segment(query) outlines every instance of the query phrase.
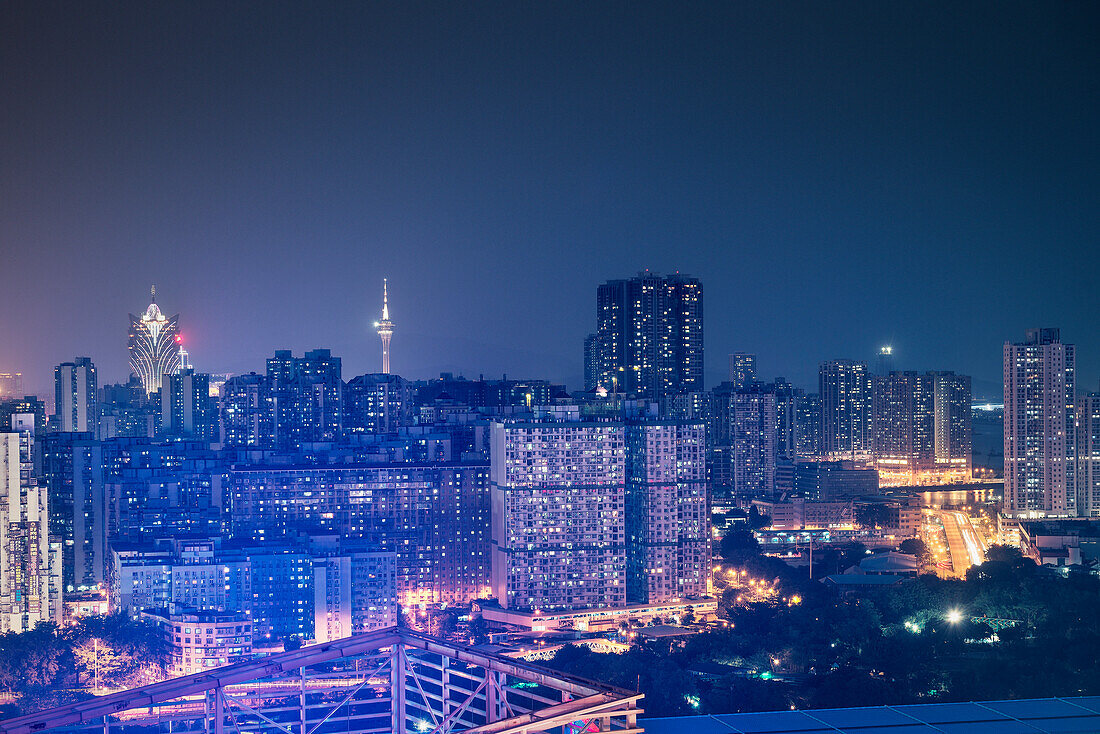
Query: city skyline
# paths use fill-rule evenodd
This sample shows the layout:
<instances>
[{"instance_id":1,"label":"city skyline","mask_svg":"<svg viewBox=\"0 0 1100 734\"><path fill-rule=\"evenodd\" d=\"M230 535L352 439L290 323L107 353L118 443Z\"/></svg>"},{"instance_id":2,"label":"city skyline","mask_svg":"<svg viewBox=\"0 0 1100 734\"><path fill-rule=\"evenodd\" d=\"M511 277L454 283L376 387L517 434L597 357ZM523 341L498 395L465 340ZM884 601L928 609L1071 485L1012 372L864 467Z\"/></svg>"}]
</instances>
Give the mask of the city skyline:
<instances>
[{"instance_id":1,"label":"city skyline","mask_svg":"<svg viewBox=\"0 0 1100 734\"><path fill-rule=\"evenodd\" d=\"M764 366L757 376L759 380L767 381L775 377L791 380L793 384L813 392L818 382L817 372L821 363L839 360L865 364L871 370L875 369L875 359L884 347L877 344L868 344L866 355L846 357L816 357L808 354L797 371L785 373L780 370L767 371L768 357L767 353L761 361ZM382 349L377 340L380 321L367 321L363 331L364 349L354 348L350 351L363 360L363 364L349 368L346 374L351 375L384 373L379 368L384 358ZM729 351L711 346L704 371L704 388L708 390L729 379L729 360L736 355L743 354L741 350ZM446 371L472 379L482 376L494 378L509 374L508 369L473 370L451 365L437 368L425 367L426 371L418 373L405 373L395 369L390 371L407 379L416 380L434 379ZM24 394L52 395L53 371L59 362L59 357L49 367L44 376L39 376L36 372L12 367L2 372L21 373ZM202 363L195 371L212 374L245 375L262 367L262 361L268 356L264 353L253 357L238 355L230 360L233 364L243 364L244 368L237 370L220 369L225 365L210 364L204 356L199 357ZM583 373L584 353L584 335L575 349L582 371L576 374L559 377L535 370L532 374L511 372L513 377L548 379L553 382L565 384L570 391L583 389L585 381ZM974 400L997 400L1000 396L1000 376L974 375ZM893 367L898 371L935 371L950 370L963 373L953 365L927 366L910 364L903 359ZM177 331L173 333L175 349L180 355L190 344L185 329L174 325L181 314L177 314L168 320ZM103 384L124 383L134 371L131 363L119 371L116 363L116 370L100 380ZM115 359L106 350L100 349L93 354L92 359L97 363L125 362L126 358ZM307 345L291 351L306 351L320 346L306 338L300 338L294 343ZM1086 379L1080 382L1082 390L1089 392L1098 381ZM998 349L1012 340L1010 335L993 345ZM792 379L789 374L800 374L804 372L808 375L804 380ZM1081 353L1089 350L1082 337L1082 346L1077 347ZM894 360L898 351L895 340L889 347L894 353ZM130 314L131 330L136 319L140 322L141 318ZM1080 374L1088 375L1089 366L1084 364ZM658 274L657 271L643 270L638 273ZM388 290L384 302L388 313ZM1023 331L1037 327L1027 324ZM283 349L282 344L268 348ZM369 314L369 308L364 306L364 313ZM372 346L375 354L369 354ZM150 308L155 305L155 297ZM593 282L592 287L599 285Z\"/></svg>"},{"instance_id":2,"label":"city skyline","mask_svg":"<svg viewBox=\"0 0 1100 734\"><path fill-rule=\"evenodd\" d=\"M0 372L23 372L30 391L48 390L51 367L77 353L93 357L105 383L126 377L119 322L154 281L182 323L191 360L200 371L245 373L273 348L331 348L354 374L377 370L377 282L388 276L402 325L391 368L412 378L451 372L541 376L581 386L583 337L595 330L591 285L642 270L694 273L708 288L706 385L719 381L728 352L758 353L760 371L811 388L819 361L842 358L872 361L881 344L893 344L899 367L974 375L976 397L998 382L1000 345L1027 329L1054 326L1080 346L1080 383L1095 387L1100 374L1095 312L1088 275L1098 225L1097 122L1092 6L1021 7L994 24L976 7L819 7L798 3L785 7L648 8L638 12L570 6L471 14L389 6L332 6L324 13L271 7L262 23L245 11L198 4L128 11L7 5L6 79L0 86L0 237L7 253L0 288L41 295L9 301L0 319Z\"/></svg>"}]
</instances>

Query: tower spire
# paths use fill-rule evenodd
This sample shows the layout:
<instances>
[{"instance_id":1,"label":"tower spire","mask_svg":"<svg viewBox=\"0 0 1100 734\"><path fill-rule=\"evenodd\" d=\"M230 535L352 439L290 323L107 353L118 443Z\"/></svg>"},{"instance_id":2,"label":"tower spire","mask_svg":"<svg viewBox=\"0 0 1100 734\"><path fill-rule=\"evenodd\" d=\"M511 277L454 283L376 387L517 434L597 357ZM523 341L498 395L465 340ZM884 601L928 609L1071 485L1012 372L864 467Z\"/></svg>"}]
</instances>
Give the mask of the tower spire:
<instances>
[{"instance_id":1,"label":"tower spire","mask_svg":"<svg viewBox=\"0 0 1100 734\"><path fill-rule=\"evenodd\" d=\"M156 290L155 285L156 284L152 284L151 287L151 303L155 303Z\"/></svg>"},{"instance_id":2,"label":"tower spire","mask_svg":"<svg viewBox=\"0 0 1100 734\"><path fill-rule=\"evenodd\" d=\"M382 374L390 374L389 344L394 329L394 325L390 318L388 307L388 280L384 277L383 284L383 299L382 320L374 324L382 343Z\"/></svg>"}]
</instances>

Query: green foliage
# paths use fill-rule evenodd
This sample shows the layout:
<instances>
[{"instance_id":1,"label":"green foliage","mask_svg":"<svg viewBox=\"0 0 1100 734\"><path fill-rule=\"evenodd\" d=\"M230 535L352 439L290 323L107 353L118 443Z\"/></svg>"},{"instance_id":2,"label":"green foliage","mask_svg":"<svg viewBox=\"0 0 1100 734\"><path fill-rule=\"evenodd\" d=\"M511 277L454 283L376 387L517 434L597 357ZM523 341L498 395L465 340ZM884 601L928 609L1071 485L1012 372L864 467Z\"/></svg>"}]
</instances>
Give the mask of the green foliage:
<instances>
[{"instance_id":1,"label":"green foliage","mask_svg":"<svg viewBox=\"0 0 1100 734\"><path fill-rule=\"evenodd\" d=\"M770 516L760 511L754 504L750 508L748 516L748 524L752 530L758 530L767 527L771 524L771 520Z\"/></svg>"},{"instance_id":2,"label":"green foliage","mask_svg":"<svg viewBox=\"0 0 1100 734\"><path fill-rule=\"evenodd\" d=\"M469 634L474 644L484 644L489 641L488 632L488 624L479 613L471 619L469 623Z\"/></svg>"},{"instance_id":3,"label":"green foliage","mask_svg":"<svg viewBox=\"0 0 1100 734\"><path fill-rule=\"evenodd\" d=\"M1010 564L1014 563L1021 558L1021 553L1019 549L1011 546L994 544L990 546L987 550L986 556L988 561L996 561Z\"/></svg>"},{"instance_id":4,"label":"green foliage","mask_svg":"<svg viewBox=\"0 0 1100 734\"><path fill-rule=\"evenodd\" d=\"M919 563L923 564L928 562L930 554L926 544L921 540L917 538L910 538L902 541L899 545L899 551L903 553L915 556Z\"/></svg>"},{"instance_id":5,"label":"green foliage","mask_svg":"<svg viewBox=\"0 0 1100 734\"><path fill-rule=\"evenodd\" d=\"M854 518L856 523L863 527L872 528L876 526L883 526L888 522L891 513L889 508L885 505L880 503L866 503L857 505L854 512Z\"/></svg>"},{"instance_id":6,"label":"green foliage","mask_svg":"<svg viewBox=\"0 0 1100 734\"><path fill-rule=\"evenodd\" d=\"M720 546L720 553L725 560L731 563L739 564L759 556L759 544L749 529L743 528L736 528L727 532L722 538Z\"/></svg>"},{"instance_id":7,"label":"green foliage","mask_svg":"<svg viewBox=\"0 0 1100 734\"><path fill-rule=\"evenodd\" d=\"M90 682L98 670L100 686L112 688L132 687L162 679L168 655L167 643L155 628L121 615L87 618L77 625L60 629L52 624L40 624L29 632L0 634L0 686L17 694L18 710L24 713L69 703L85 695L75 689Z\"/></svg>"}]
</instances>

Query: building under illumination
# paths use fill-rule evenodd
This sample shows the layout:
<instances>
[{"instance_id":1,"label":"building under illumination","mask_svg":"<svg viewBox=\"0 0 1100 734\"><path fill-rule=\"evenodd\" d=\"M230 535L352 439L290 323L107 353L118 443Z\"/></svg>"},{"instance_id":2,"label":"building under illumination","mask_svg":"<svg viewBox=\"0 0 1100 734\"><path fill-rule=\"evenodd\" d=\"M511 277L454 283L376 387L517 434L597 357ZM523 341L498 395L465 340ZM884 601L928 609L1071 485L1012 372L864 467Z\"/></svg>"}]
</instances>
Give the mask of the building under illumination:
<instances>
[{"instance_id":1,"label":"building under illumination","mask_svg":"<svg viewBox=\"0 0 1100 734\"><path fill-rule=\"evenodd\" d=\"M1100 391L1078 397L1077 405L1078 447L1078 515L1085 517L1100 517Z\"/></svg>"},{"instance_id":2,"label":"building under illumination","mask_svg":"<svg viewBox=\"0 0 1100 734\"><path fill-rule=\"evenodd\" d=\"M1053 514L1074 516L1078 513L1076 489L1075 346L1061 342L1058 328L1030 329L1023 343L1005 343L1003 349L1004 383L1004 513L1021 516Z\"/></svg>"},{"instance_id":3,"label":"building under illumination","mask_svg":"<svg viewBox=\"0 0 1100 734\"><path fill-rule=\"evenodd\" d=\"M870 377L866 364L845 360L835 360L822 363L819 370L819 389L822 419L822 453L830 458L859 459L870 459L872 447L872 402Z\"/></svg>"},{"instance_id":4,"label":"building under illumination","mask_svg":"<svg viewBox=\"0 0 1100 734\"><path fill-rule=\"evenodd\" d=\"M599 286L597 292L597 339L594 344L598 354L594 360L599 386L609 391L657 401L666 395L703 390L703 291L699 279L679 274L664 277L645 271L633 279L609 281Z\"/></svg>"},{"instance_id":5,"label":"building under illumination","mask_svg":"<svg viewBox=\"0 0 1100 734\"><path fill-rule=\"evenodd\" d=\"M155 300L155 285L151 290L152 301L142 316L130 315L129 347L131 368L141 381L146 393L156 393L160 391L164 374L175 374L180 364L178 314L168 318L160 310Z\"/></svg>"},{"instance_id":6,"label":"building under illumination","mask_svg":"<svg viewBox=\"0 0 1100 734\"><path fill-rule=\"evenodd\" d=\"M489 594L489 465L481 462L430 462L422 463L311 465L236 465L228 472L227 491L231 529L237 537L274 538L301 531L316 536L336 533L345 539L363 541L386 552L396 553L396 584L398 601L405 608L430 604L462 604Z\"/></svg>"},{"instance_id":7,"label":"building under illumination","mask_svg":"<svg viewBox=\"0 0 1100 734\"><path fill-rule=\"evenodd\" d=\"M55 412L51 430L69 433L73 432L98 434L97 397L97 385L96 368L89 357L77 357L73 362L63 363L55 367Z\"/></svg>"},{"instance_id":8,"label":"building under illumination","mask_svg":"<svg viewBox=\"0 0 1100 734\"><path fill-rule=\"evenodd\" d=\"M0 428L0 525L3 541L0 545L0 633L26 631L51 618L50 581L51 564L48 525L47 486L38 484L34 469L35 417L30 413L13 414L11 425ZM60 597L56 611L60 614Z\"/></svg>"},{"instance_id":9,"label":"building under illumination","mask_svg":"<svg viewBox=\"0 0 1100 734\"><path fill-rule=\"evenodd\" d=\"M729 382L733 384L736 389L742 389L749 386L756 381L757 373L756 367L757 361L755 354L739 352L729 355Z\"/></svg>"},{"instance_id":10,"label":"building under illumination","mask_svg":"<svg viewBox=\"0 0 1100 734\"><path fill-rule=\"evenodd\" d=\"M627 598L630 603L653 604L706 596L710 569L705 453L706 428L703 422L684 421L637 420L626 423L625 443L627 462L625 510L627 577Z\"/></svg>"},{"instance_id":11,"label":"building under illumination","mask_svg":"<svg viewBox=\"0 0 1100 734\"><path fill-rule=\"evenodd\" d=\"M192 367L181 367L176 373L165 375L162 382L161 399L161 432L167 436L192 438L205 441L215 441L217 436L217 422L213 399L209 396L209 374L196 374Z\"/></svg>"},{"instance_id":12,"label":"building under illumination","mask_svg":"<svg viewBox=\"0 0 1100 734\"><path fill-rule=\"evenodd\" d=\"M885 486L909 486L966 482L971 479L972 430L971 425L971 378L950 372L894 372L886 376L873 377L874 454L881 484Z\"/></svg>"},{"instance_id":13,"label":"building under illumination","mask_svg":"<svg viewBox=\"0 0 1100 734\"><path fill-rule=\"evenodd\" d=\"M622 606L626 603L625 470L624 425L620 422L549 421L493 423L491 436L492 582L494 595L506 609L573 609Z\"/></svg>"},{"instance_id":14,"label":"building under illumination","mask_svg":"<svg viewBox=\"0 0 1100 734\"><path fill-rule=\"evenodd\" d=\"M376 329L381 341L382 347L382 374L390 374L390 343L395 325L390 318L388 304L388 284L386 279L384 279L384 286L382 316L380 321L375 323Z\"/></svg>"},{"instance_id":15,"label":"building under illumination","mask_svg":"<svg viewBox=\"0 0 1100 734\"><path fill-rule=\"evenodd\" d=\"M0 373L0 398L12 398L23 397L23 388L22 373Z\"/></svg>"}]
</instances>

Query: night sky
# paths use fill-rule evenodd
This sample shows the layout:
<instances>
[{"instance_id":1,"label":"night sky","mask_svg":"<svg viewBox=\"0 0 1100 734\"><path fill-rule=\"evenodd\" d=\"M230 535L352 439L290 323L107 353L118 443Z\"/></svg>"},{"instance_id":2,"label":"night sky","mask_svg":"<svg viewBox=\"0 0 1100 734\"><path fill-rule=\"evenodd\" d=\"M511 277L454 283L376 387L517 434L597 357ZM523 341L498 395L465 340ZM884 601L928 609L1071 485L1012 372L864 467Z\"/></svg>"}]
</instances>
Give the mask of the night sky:
<instances>
[{"instance_id":1,"label":"night sky","mask_svg":"<svg viewBox=\"0 0 1100 734\"><path fill-rule=\"evenodd\" d=\"M1077 343L1081 388L1095 390L1100 372L1100 142L1100 5L1094 2L761 2L690 4L613 3L299 3L3 3L0 21L0 371L22 370L28 389L51 390L53 364L85 354L98 363L101 383L126 379L127 312L141 313L155 281L161 306L180 320L196 369L213 372L261 371L272 350L327 347L344 358L344 377L379 369L378 317L383 276L390 281L394 371L412 379L453 372L549 378L581 387L583 336L594 329L596 284L645 269L693 273L704 281L708 386L723 379L729 351L755 351L763 374L815 386L817 364L827 358L873 359L879 344L893 343L902 369L952 369L975 376L975 396L999 391L1002 343L1035 326L1060 326L1064 340Z\"/></svg>"}]
</instances>

